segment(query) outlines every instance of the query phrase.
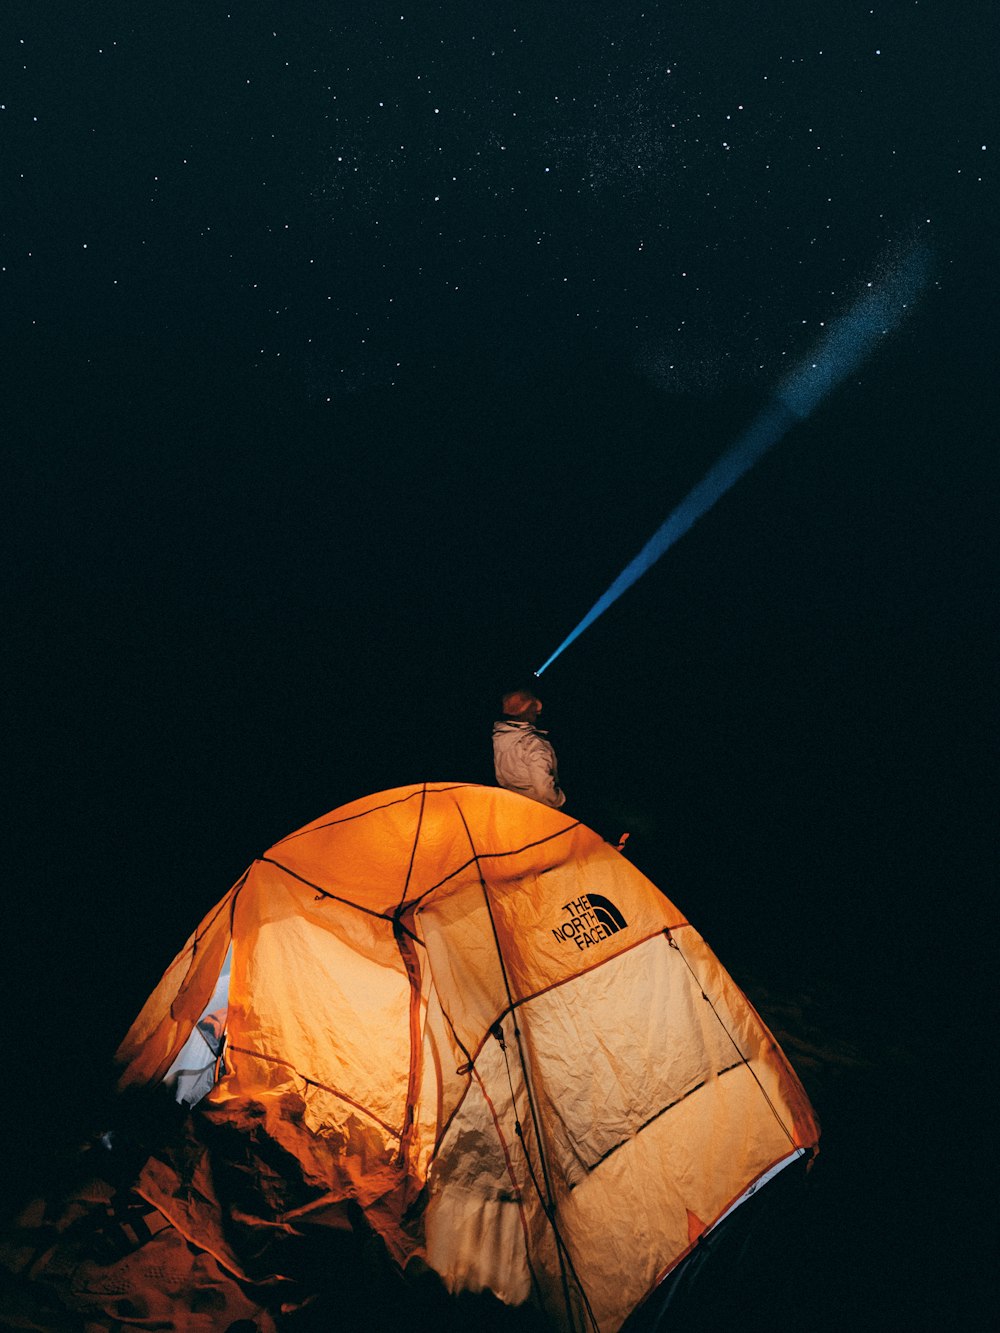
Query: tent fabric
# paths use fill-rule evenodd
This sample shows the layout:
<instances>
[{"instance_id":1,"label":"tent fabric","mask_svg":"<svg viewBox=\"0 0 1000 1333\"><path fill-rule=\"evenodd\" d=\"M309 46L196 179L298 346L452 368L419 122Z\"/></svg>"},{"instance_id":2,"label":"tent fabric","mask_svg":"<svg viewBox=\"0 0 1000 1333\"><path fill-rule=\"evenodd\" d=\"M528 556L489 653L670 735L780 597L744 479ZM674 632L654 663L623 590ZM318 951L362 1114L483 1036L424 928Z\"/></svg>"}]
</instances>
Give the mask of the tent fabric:
<instances>
[{"instance_id":1,"label":"tent fabric","mask_svg":"<svg viewBox=\"0 0 1000 1333\"><path fill-rule=\"evenodd\" d=\"M254 1145L254 1188L235 1205L210 1154L148 1163L137 1189L187 1238L240 1278L259 1281L262 1250L251 1238L343 1222L356 1209L401 1267L418 1258L453 1291L490 1291L512 1306L533 1301L559 1327L612 1333L736 1201L774 1166L816 1148L819 1129L801 1084L761 1019L683 914L620 853L566 814L499 788L434 782L395 789L351 803L284 838L260 857L198 927L149 999L118 1051L122 1089L164 1080L198 1023L211 1012L225 1029L217 1080L197 1111L219 1140ZM219 1016L219 980L231 959L227 1009Z\"/></svg>"}]
</instances>

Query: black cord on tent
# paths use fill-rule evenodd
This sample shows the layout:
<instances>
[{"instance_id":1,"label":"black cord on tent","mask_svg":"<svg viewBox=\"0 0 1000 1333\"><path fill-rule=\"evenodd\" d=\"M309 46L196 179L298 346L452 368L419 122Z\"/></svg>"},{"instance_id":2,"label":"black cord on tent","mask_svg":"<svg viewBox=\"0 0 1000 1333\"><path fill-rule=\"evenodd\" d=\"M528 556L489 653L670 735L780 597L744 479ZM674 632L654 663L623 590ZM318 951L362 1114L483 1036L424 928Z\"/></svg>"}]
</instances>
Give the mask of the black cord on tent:
<instances>
[{"instance_id":1,"label":"black cord on tent","mask_svg":"<svg viewBox=\"0 0 1000 1333\"><path fill-rule=\"evenodd\" d=\"M394 920L398 920L402 912L406 899L412 874L424 816L427 791L426 781L421 788L420 803L413 843L402 896L394 914Z\"/></svg>"},{"instance_id":2,"label":"black cord on tent","mask_svg":"<svg viewBox=\"0 0 1000 1333\"><path fill-rule=\"evenodd\" d=\"M516 1016L516 1006L512 992L493 913L487 885L482 873L479 855L463 812L456 800L455 805L466 832L476 867L490 922L513 1025L513 1029L524 1079L525 1091L531 1115L545 1190L544 1196L539 1188L521 1127L518 1123L518 1137L522 1145L532 1181L555 1240L567 1316L571 1329L575 1331L576 1323L570 1295L567 1268L582 1299L591 1324L596 1331L598 1325L587 1295L559 1229L556 1218L556 1207L544 1151L539 1117L532 1092L527 1063Z\"/></svg>"},{"instance_id":3,"label":"black cord on tent","mask_svg":"<svg viewBox=\"0 0 1000 1333\"><path fill-rule=\"evenodd\" d=\"M498 1114L493 1110L493 1116L498 1135L501 1141L511 1180L517 1191L519 1210L521 1214L525 1240L525 1258L533 1287L540 1307L544 1309L544 1293L532 1260L529 1234L522 1205L523 1193L520 1184L514 1176L512 1163L506 1140L500 1127ZM503 1034L502 1019L498 1019L490 1029L503 1054L511 1094L516 1136L521 1142L532 1185L539 1200L544 1206L544 1202L531 1159L523 1139L523 1131L517 1111L516 1103L506 1045ZM476 1069L475 1075L485 1098L490 1102L481 1076Z\"/></svg>"},{"instance_id":4,"label":"black cord on tent","mask_svg":"<svg viewBox=\"0 0 1000 1333\"><path fill-rule=\"evenodd\" d=\"M238 898L253 867L251 864L235 884L231 890L230 911L230 936L231 944L234 937L235 931L235 914Z\"/></svg>"},{"instance_id":5,"label":"black cord on tent","mask_svg":"<svg viewBox=\"0 0 1000 1333\"><path fill-rule=\"evenodd\" d=\"M581 826L577 820L554 833L521 846L500 852L476 853L466 862L456 867L440 880L429 886L413 901L421 902L437 889L466 870L470 866L474 864L478 866L487 859L498 859L517 855L569 834Z\"/></svg>"},{"instance_id":6,"label":"black cord on tent","mask_svg":"<svg viewBox=\"0 0 1000 1333\"><path fill-rule=\"evenodd\" d=\"M668 945L679 954L699 989L702 999L706 1002L756 1084L780 1127L795 1151L805 1151L795 1141L791 1132L779 1114L772 1100L751 1065L749 1060L740 1047L719 1014L713 1002L706 993L700 980L668 928L664 932Z\"/></svg>"},{"instance_id":7,"label":"black cord on tent","mask_svg":"<svg viewBox=\"0 0 1000 1333\"><path fill-rule=\"evenodd\" d=\"M538 1183L534 1168L524 1140L523 1127L517 1112L517 1104L501 1019L490 1028L491 1034L497 1042L503 1055L511 1096L511 1104L514 1112L515 1134L522 1144L532 1184L539 1198L545 1208L543 1195ZM516 1035L518 1032L514 1011L510 1010L510 1014Z\"/></svg>"},{"instance_id":8,"label":"black cord on tent","mask_svg":"<svg viewBox=\"0 0 1000 1333\"><path fill-rule=\"evenodd\" d=\"M368 916L385 921L394 926L394 917L361 905L325 889L270 857L262 856L259 860L274 866L299 882L316 891L316 900L328 899L352 908ZM400 922L398 927L416 943L423 946L423 941Z\"/></svg>"}]
</instances>

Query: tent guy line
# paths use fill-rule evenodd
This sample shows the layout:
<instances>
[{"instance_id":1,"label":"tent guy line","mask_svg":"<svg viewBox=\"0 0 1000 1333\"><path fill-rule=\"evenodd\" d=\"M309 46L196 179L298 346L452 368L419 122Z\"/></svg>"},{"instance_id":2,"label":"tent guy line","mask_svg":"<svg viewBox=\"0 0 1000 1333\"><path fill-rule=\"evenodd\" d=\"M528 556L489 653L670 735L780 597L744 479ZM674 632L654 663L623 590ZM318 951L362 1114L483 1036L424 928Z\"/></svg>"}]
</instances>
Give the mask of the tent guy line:
<instances>
[{"instance_id":1,"label":"tent guy line","mask_svg":"<svg viewBox=\"0 0 1000 1333\"><path fill-rule=\"evenodd\" d=\"M714 1002L701 985L694 970L669 929L664 932L668 945L678 953L690 973L694 982L701 990L702 999L707 1003L717 1021L751 1075L780 1127L795 1149L796 1146L792 1132L781 1116L752 1066L750 1061L723 1020Z\"/></svg>"},{"instance_id":2,"label":"tent guy line","mask_svg":"<svg viewBox=\"0 0 1000 1333\"><path fill-rule=\"evenodd\" d=\"M835 321L822 339L781 383L771 400L733 446L715 464L664 521L641 550L534 675L538 678L557 657L629 588L798 422L806 419L841 382L863 364L882 337L894 330L925 286L929 270L929 251L917 244L909 249L876 287L872 282L847 314Z\"/></svg>"}]
</instances>

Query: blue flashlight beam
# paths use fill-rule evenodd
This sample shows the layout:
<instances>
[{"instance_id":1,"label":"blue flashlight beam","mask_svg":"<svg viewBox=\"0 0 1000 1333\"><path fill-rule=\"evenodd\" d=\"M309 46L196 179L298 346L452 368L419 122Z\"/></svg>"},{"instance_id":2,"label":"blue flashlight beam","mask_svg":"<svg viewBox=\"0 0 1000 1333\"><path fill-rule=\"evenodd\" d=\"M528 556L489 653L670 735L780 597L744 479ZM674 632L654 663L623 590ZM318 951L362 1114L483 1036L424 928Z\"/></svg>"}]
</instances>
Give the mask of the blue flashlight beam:
<instances>
[{"instance_id":1,"label":"blue flashlight beam","mask_svg":"<svg viewBox=\"0 0 1000 1333\"><path fill-rule=\"evenodd\" d=\"M674 544L797 422L805 419L848 376L862 365L882 337L895 329L926 283L930 256L923 247L913 247L878 287L867 291L846 314L836 321L816 346L781 383L760 415L671 513L646 544L534 675L538 676Z\"/></svg>"}]
</instances>

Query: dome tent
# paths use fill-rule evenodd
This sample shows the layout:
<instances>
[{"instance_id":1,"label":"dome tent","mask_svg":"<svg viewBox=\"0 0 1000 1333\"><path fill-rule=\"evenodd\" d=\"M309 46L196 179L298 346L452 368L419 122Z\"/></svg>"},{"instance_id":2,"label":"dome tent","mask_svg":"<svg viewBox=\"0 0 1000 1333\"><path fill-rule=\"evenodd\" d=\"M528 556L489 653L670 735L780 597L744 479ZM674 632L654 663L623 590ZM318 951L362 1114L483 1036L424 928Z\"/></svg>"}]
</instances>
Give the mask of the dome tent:
<instances>
[{"instance_id":1,"label":"dome tent","mask_svg":"<svg viewBox=\"0 0 1000 1333\"><path fill-rule=\"evenodd\" d=\"M242 1281L281 1280L278 1257L301 1232L364 1220L401 1268L414 1261L433 1270L451 1292L490 1291L508 1305L534 1304L557 1328L616 1331L731 1211L778 1171L815 1150L819 1127L795 1074L758 1015L684 916L622 855L570 816L501 789L439 782L395 789L348 804L281 840L253 864L190 936L117 1051L122 1090L168 1082L229 1147L239 1142L239 1192L208 1146L181 1161L164 1154L145 1163L135 1191L189 1240Z\"/></svg>"}]
</instances>

